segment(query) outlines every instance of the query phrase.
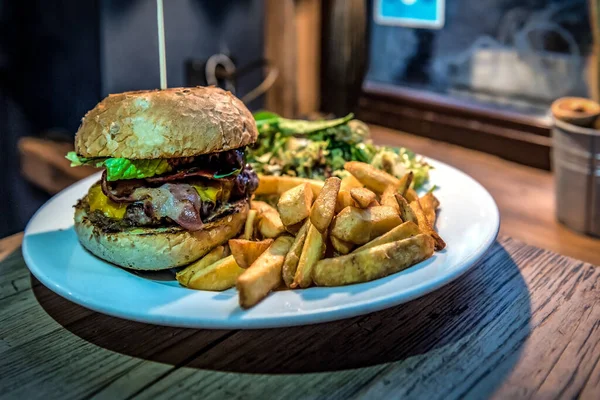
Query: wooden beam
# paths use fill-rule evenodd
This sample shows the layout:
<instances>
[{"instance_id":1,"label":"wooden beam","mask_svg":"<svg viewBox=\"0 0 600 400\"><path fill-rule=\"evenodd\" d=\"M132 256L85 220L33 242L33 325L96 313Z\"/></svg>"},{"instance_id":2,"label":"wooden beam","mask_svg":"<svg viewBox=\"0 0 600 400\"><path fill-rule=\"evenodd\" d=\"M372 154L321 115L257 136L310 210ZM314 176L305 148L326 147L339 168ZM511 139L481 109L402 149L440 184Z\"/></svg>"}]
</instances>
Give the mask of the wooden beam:
<instances>
[{"instance_id":1,"label":"wooden beam","mask_svg":"<svg viewBox=\"0 0 600 400\"><path fill-rule=\"evenodd\" d=\"M321 111L339 116L356 111L367 66L368 44L367 2L363 0L324 0L323 13L322 52L321 75L322 79L321 90Z\"/></svg>"},{"instance_id":2,"label":"wooden beam","mask_svg":"<svg viewBox=\"0 0 600 400\"><path fill-rule=\"evenodd\" d=\"M265 0L265 56L279 71L279 76L272 88L267 92L265 105L267 109L287 117L294 117L297 112L297 94L296 53L295 4L295 0Z\"/></svg>"},{"instance_id":3,"label":"wooden beam","mask_svg":"<svg viewBox=\"0 0 600 400\"><path fill-rule=\"evenodd\" d=\"M320 75L321 53L321 0L296 0L296 27L297 49L296 53L297 65L297 110L299 115L306 115L319 110L320 104Z\"/></svg>"},{"instance_id":4,"label":"wooden beam","mask_svg":"<svg viewBox=\"0 0 600 400\"><path fill-rule=\"evenodd\" d=\"M265 105L267 109L287 117L294 117L318 111L320 103L321 26L321 0L265 0L265 56L279 71L279 76L273 87L267 92Z\"/></svg>"}]
</instances>

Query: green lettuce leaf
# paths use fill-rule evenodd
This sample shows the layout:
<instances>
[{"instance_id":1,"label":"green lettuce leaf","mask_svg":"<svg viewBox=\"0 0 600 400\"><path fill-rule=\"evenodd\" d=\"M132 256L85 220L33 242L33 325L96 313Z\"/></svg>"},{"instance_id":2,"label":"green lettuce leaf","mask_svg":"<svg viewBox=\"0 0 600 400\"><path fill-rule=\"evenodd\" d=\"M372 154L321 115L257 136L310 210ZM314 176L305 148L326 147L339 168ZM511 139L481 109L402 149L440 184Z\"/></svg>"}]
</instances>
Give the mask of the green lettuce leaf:
<instances>
[{"instance_id":1,"label":"green lettuce leaf","mask_svg":"<svg viewBox=\"0 0 600 400\"><path fill-rule=\"evenodd\" d=\"M264 126L275 124L277 124L280 118L280 116L272 112L266 111L258 111L253 114L256 124L259 129Z\"/></svg>"},{"instance_id":2,"label":"green lettuce leaf","mask_svg":"<svg viewBox=\"0 0 600 400\"><path fill-rule=\"evenodd\" d=\"M87 165L99 168L103 167L104 161L108 158L87 158L79 156L76 152L72 151L67 153L68 154L64 157L71 161L71 167L74 167L83 165Z\"/></svg>"},{"instance_id":3,"label":"green lettuce leaf","mask_svg":"<svg viewBox=\"0 0 600 400\"><path fill-rule=\"evenodd\" d=\"M229 172L216 173L212 176L216 179L220 179L232 176L237 175L242 171L242 167L235 169Z\"/></svg>"},{"instance_id":4,"label":"green lettuce leaf","mask_svg":"<svg viewBox=\"0 0 600 400\"><path fill-rule=\"evenodd\" d=\"M131 179L141 179L163 174L173 169L166 159L132 160L124 158L86 158L78 156L75 152L69 152L66 157L70 161L72 166L88 165L99 168L106 167L107 180L111 181Z\"/></svg>"},{"instance_id":5,"label":"green lettuce leaf","mask_svg":"<svg viewBox=\"0 0 600 400\"><path fill-rule=\"evenodd\" d=\"M163 159L139 160L131 160L124 158L109 158L104 163L107 173L107 180L112 181L130 179L141 179L163 174L170 171L172 168L168 161Z\"/></svg>"},{"instance_id":6,"label":"green lettuce leaf","mask_svg":"<svg viewBox=\"0 0 600 400\"><path fill-rule=\"evenodd\" d=\"M260 121L272 119L278 119L281 117L277 114L269 111L262 110L254 113L253 116L256 121Z\"/></svg>"},{"instance_id":7,"label":"green lettuce leaf","mask_svg":"<svg viewBox=\"0 0 600 400\"><path fill-rule=\"evenodd\" d=\"M315 121L301 120L293 120L282 118L279 119L278 124L279 129L284 133L298 135L308 134L339 126L345 124L354 118L354 114L350 113L346 117L330 120L319 120Z\"/></svg>"}]
</instances>

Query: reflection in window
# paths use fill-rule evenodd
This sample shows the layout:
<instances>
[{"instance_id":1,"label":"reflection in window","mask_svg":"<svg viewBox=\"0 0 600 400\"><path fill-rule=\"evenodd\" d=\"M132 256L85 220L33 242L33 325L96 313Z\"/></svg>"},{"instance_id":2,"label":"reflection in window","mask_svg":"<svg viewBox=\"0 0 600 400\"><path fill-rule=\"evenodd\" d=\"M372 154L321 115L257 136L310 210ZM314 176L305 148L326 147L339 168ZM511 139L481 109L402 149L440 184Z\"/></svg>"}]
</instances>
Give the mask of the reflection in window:
<instances>
[{"instance_id":1,"label":"reflection in window","mask_svg":"<svg viewBox=\"0 0 600 400\"><path fill-rule=\"evenodd\" d=\"M367 80L442 93L476 102L517 109L532 114L544 114L550 103L556 98L567 95L586 96L588 91L585 84L587 58L591 45L587 0L446 0L446 24L441 30L417 29L371 24L370 67Z\"/></svg>"}]
</instances>

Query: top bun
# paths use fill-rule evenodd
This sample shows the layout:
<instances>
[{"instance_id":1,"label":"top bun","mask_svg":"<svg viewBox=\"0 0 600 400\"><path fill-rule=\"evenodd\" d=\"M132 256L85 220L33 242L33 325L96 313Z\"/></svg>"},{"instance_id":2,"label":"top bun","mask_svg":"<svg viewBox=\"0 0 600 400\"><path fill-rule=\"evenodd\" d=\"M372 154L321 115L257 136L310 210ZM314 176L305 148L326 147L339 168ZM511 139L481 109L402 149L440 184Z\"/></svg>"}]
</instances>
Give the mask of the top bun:
<instances>
[{"instance_id":1,"label":"top bun","mask_svg":"<svg viewBox=\"0 0 600 400\"><path fill-rule=\"evenodd\" d=\"M75 137L75 149L78 154L87 157L111 157L135 159L146 159L188 157L240 148L256 141L258 134L253 116L243 103L229 92L215 87L195 87L193 88L171 88L163 90L136 91L110 95L85 115Z\"/></svg>"}]
</instances>

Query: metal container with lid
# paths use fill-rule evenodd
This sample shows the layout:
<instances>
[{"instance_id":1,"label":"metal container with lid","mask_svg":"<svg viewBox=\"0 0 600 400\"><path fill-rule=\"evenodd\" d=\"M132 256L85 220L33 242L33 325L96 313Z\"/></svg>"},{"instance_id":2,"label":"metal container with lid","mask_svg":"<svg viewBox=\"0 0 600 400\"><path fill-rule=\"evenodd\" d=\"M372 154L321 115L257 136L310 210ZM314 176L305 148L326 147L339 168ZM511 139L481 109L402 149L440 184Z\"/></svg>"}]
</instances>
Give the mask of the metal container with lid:
<instances>
[{"instance_id":1,"label":"metal container with lid","mask_svg":"<svg viewBox=\"0 0 600 400\"><path fill-rule=\"evenodd\" d=\"M556 211L558 220L574 230L590 235L600 236L600 130L587 128L574 125L555 118L553 129L553 141L552 160L555 177L556 203Z\"/></svg>"}]
</instances>

